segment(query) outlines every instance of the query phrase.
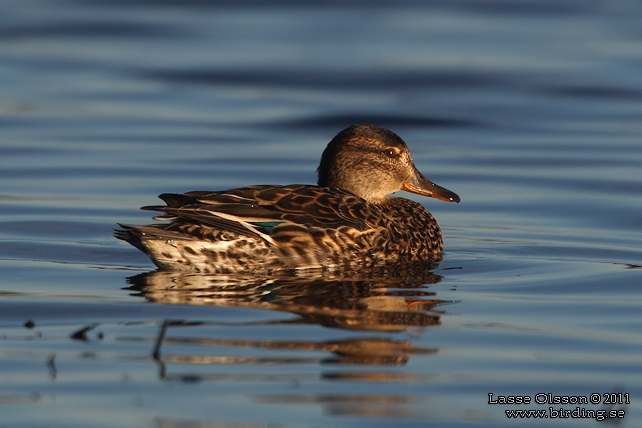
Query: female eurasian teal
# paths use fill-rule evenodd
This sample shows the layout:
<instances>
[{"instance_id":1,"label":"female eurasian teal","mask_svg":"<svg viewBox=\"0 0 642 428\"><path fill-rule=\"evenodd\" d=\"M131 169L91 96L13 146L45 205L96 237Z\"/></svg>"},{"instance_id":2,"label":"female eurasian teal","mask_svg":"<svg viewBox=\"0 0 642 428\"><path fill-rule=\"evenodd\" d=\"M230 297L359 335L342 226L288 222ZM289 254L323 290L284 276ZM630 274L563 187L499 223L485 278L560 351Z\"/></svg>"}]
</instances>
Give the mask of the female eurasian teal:
<instances>
[{"instance_id":1,"label":"female eurasian teal","mask_svg":"<svg viewBox=\"0 0 642 428\"><path fill-rule=\"evenodd\" d=\"M268 273L301 269L343 270L387 266L397 266L440 259L443 247L441 233L437 222L422 205L404 198L385 196L403 190L452 202L459 202L459 197L454 193L428 181L416 168L405 142L391 131L370 124L347 127L331 141L323 153L318 170L318 185L260 185L214 192L201 191L159 195L167 206L149 206L142 209L164 212L154 219L170 222L145 226L122 225L114 236L128 242L148 255L160 269L167 270L210 273Z\"/></svg>"}]
</instances>

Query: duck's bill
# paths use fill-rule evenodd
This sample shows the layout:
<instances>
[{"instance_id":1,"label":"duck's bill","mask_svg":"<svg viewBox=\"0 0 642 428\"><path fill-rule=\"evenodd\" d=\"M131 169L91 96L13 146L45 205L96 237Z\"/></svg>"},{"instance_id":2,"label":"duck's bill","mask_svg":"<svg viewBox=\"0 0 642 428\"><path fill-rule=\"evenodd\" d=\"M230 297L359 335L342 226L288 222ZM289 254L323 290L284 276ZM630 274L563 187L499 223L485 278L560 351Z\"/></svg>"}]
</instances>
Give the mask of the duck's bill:
<instances>
[{"instance_id":1,"label":"duck's bill","mask_svg":"<svg viewBox=\"0 0 642 428\"><path fill-rule=\"evenodd\" d=\"M406 191L426 196L433 197L437 199L449 202L460 202L459 196L455 193L431 182L420 174L417 174L414 178L404 183L402 189Z\"/></svg>"}]
</instances>

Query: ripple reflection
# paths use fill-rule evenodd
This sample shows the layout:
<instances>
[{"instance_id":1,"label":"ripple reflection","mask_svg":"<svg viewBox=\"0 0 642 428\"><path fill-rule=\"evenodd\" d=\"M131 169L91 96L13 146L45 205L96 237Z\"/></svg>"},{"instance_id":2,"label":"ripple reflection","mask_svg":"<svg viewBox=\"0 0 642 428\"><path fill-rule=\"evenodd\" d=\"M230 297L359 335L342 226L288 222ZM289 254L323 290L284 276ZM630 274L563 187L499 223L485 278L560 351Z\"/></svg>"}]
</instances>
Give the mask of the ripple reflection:
<instances>
[{"instance_id":1,"label":"ripple reflection","mask_svg":"<svg viewBox=\"0 0 642 428\"><path fill-rule=\"evenodd\" d=\"M285 312L297 315L293 320L271 319L247 322L223 323L228 327L306 324L353 331L390 333L407 332L439 325L442 313L436 308L450 302L438 299L429 286L439 282L443 278L426 269L415 272L379 272L366 278L286 277L266 277L192 274L157 271L129 277L130 289L150 302L166 304L202 305L258 309ZM268 340L264 339L196 337L177 334L180 328L224 324L210 321L201 322L174 320L167 320L162 323L155 345L154 358L160 365L162 379L188 382L227 379L231 376L236 380L259 381L284 379L265 379L265 374L252 373L182 374L168 374L166 365L170 363L204 365L260 365L349 364L394 366L405 365L414 354L435 354L437 349L416 346L411 340L396 340L386 336L379 337L354 335L345 339L314 338L309 340ZM342 372L325 374L326 380L381 382L416 381L411 374L401 374L391 377L391 373ZM226 348L228 354L223 355L216 351L208 356L203 353L202 348ZM229 349L252 349L239 355L229 355ZM266 356L261 351L267 349L287 352ZM172 354L161 352L165 344L172 344ZM294 356L287 351L307 351L308 355L298 353ZM176 349L192 349L183 353L175 353ZM327 352L329 356L316 356L317 352Z\"/></svg>"}]
</instances>

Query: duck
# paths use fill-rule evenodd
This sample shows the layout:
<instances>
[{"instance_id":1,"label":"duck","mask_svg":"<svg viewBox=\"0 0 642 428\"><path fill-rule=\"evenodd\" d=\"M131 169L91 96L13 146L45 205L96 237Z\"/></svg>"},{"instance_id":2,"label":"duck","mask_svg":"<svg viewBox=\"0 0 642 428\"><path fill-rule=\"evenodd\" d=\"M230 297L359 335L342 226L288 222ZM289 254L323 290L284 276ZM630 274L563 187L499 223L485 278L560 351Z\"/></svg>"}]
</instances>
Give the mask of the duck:
<instances>
[{"instance_id":1,"label":"duck","mask_svg":"<svg viewBox=\"0 0 642 428\"><path fill-rule=\"evenodd\" d=\"M318 169L318 185L299 184L283 185L258 185L219 191L193 191L181 194L163 194L159 197L166 205L145 206L140 209L161 212L153 219L164 222L141 226L118 223L121 228L114 231L115 237L132 245L146 254L160 270L212 274L272 274L282 272L321 271L358 271L373 268L408 265L441 260L443 251L442 233L436 220L421 204L409 199L390 195L401 190L449 202L461 202L457 194L426 179L417 169L406 143L393 131L374 125L352 125L338 133L323 151Z\"/></svg>"}]
</instances>

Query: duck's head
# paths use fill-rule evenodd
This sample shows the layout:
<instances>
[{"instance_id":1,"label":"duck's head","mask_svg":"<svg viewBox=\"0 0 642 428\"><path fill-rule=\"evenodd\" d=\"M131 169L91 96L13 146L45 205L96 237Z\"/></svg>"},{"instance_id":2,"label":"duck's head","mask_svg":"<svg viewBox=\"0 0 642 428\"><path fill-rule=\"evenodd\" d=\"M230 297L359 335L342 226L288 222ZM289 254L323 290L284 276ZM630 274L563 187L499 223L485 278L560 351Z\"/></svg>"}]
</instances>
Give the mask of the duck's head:
<instances>
[{"instance_id":1,"label":"duck's head","mask_svg":"<svg viewBox=\"0 0 642 428\"><path fill-rule=\"evenodd\" d=\"M370 202L380 202L386 195L403 190L451 202L460 202L458 195L429 181L419 172L415 166L406 143L394 133L384 128L370 125L355 125L344 129L331 141L323 152L318 170L318 186L344 189Z\"/></svg>"}]
</instances>

